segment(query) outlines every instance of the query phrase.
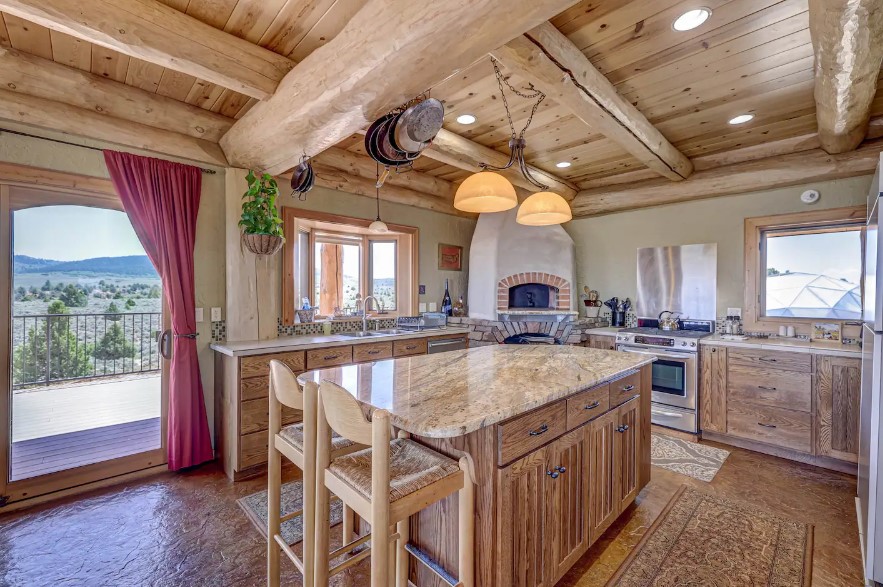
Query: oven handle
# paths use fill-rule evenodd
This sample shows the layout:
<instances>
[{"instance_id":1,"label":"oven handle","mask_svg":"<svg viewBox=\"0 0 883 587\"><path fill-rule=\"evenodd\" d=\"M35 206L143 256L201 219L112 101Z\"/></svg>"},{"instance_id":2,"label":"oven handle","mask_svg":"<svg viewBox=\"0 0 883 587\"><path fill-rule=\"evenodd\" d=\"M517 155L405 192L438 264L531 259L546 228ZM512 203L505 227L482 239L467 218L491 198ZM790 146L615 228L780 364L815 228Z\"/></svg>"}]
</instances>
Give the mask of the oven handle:
<instances>
[{"instance_id":1,"label":"oven handle","mask_svg":"<svg viewBox=\"0 0 883 587\"><path fill-rule=\"evenodd\" d=\"M617 350L624 352L642 354L647 354L662 358L668 358L686 362L692 360L695 356L691 353L676 354L670 353L663 353L654 351L647 349L637 349L630 347L623 346Z\"/></svg>"}]
</instances>

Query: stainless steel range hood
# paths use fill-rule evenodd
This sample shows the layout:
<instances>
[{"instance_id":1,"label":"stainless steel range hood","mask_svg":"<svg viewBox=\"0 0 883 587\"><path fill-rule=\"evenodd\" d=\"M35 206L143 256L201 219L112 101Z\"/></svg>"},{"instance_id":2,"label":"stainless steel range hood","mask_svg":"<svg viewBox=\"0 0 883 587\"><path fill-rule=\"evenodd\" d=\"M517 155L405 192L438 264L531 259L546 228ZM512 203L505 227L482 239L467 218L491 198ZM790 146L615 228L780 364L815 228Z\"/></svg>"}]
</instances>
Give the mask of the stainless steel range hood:
<instances>
[{"instance_id":1,"label":"stainless steel range hood","mask_svg":"<svg viewBox=\"0 0 883 587\"><path fill-rule=\"evenodd\" d=\"M638 248L637 253L637 293L635 310L639 318L657 318L660 312L667 310L680 313L685 318L705 320L716 320L716 310L717 244L712 243L663 247Z\"/></svg>"}]
</instances>

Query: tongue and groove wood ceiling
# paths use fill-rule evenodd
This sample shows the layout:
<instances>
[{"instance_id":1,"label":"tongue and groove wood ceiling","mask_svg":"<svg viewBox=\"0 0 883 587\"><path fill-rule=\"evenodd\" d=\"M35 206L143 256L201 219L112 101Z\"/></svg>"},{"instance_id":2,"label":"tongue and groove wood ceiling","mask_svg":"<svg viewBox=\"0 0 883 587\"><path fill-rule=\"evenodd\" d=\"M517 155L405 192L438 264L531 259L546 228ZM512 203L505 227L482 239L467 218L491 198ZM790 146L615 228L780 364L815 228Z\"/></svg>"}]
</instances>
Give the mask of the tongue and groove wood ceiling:
<instances>
[{"instance_id":1,"label":"tongue and groove wood ceiling","mask_svg":"<svg viewBox=\"0 0 883 587\"><path fill-rule=\"evenodd\" d=\"M816 133L817 121L814 97L814 54L810 36L807 0L582 0L550 20L593 64L663 135L701 171L733 162L728 152ZM52 30L11 14L0 12L0 46L8 47L219 114L233 123L251 109L259 100L219 85ZM159 0L166 5L225 32L299 62L338 35L368 0ZM586 190L660 178L616 142L589 127L569 110L547 97L538 110L526 135L528 163ZM489 58L484 57L431 88L431 94L446 104L445 128L476 143L506 153L510 132ZM472 172L422 156L413 165L417 171L451 182L460 182ZM708 21L694 30L679 32L671 24L683 12L701 6L713 11ZM533 101L507 94L517 130L524 126ZM363 136L355 132L336 147L364 156ZM781 155L818 146L797 141L784 144L767 155ZM871 106L871 117L883 116L883 92L878 92ZM729 125L728 120L746 112L755 118L744 125ZM528 82L502 67L513 86L527 88ZM477 121L465 126L455 120L461 114L473 114ZM555 167L562 160L572 164L566 169ZM205 136L216 143L219 136Z\"/></svg>"}]
</instances>

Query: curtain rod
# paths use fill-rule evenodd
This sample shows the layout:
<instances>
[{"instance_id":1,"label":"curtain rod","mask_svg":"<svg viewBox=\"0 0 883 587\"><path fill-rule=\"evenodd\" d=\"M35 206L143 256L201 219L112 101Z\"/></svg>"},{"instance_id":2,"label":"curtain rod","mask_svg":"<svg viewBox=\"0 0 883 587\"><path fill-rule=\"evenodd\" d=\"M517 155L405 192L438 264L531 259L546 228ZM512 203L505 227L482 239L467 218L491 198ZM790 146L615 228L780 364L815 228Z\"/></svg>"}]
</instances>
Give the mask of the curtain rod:
<instances>
[{"instance_id":1,"label":"curtain rod","mask_svg":"<svg viewBox=\"0 0 883 587\"><path fill-rule=\"evenodd\" d=\"M102 148L79 144L51 138L44 137L23 132L0 127L0 133L6 132L15 135L33 138L81 148L86 149L103 152ZM215 170L204 168L200 168L201 171L206 174L216 174Z\"/></svg>"}]
</instances>

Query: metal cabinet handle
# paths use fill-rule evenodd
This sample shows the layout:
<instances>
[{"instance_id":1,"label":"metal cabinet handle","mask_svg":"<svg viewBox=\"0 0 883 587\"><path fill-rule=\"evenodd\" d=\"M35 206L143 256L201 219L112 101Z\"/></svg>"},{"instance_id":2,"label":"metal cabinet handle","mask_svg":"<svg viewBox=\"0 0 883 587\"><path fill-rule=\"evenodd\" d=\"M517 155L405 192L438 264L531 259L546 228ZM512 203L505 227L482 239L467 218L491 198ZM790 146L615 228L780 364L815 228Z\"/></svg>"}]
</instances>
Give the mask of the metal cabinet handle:
<instances>
[{"instance_id":1,"label":"metal cabinet handle","mask_svg":"<svg viewBox=\"0 0 883 587\"><path fill-rule=\"evenodd\" d=\"M367 354L371 355L375 355L380 353L382 351L376 350L371 350L367 351Z\"/></svg>"},{"instance_id":2,"label":"metal cabinet handle","mask_svg":"<svg viewBox=\"0 0 883 587\"><path fill-rule=\"evenodd\" d=\"M327 355L322 358L325 360L332 360L337 358L341 355Z\"/></svg>"},{"instance_id":3,"label":"metal cabinet handle","mask_svg":"<svg viewBox=\"0 0 883 587\"><path fill-rule=\"evenodd\" d=\"M622 388L621 388L623 392L627 392L631 391L635 389L635 386L633 385L628 385Z\"/></svg>"},{"instance_id":4,"label":"metal cabinet handle","mask_svg":"<svg viewBox=\"0 0 883 587\"><path fill-rule=\"evenodd\" d=\"M769 362L777 362L777 359L773 358L760 357L760 361Z\"/></svg>"},{"instance_id":5,"label":"metal cabinet handle","mask_svg":"<svg viewBox=\"0 0 883 587\"><path fill-rule=\"evenodd\" d=\"M562 466L556 466L554 469L560 473L562 473L560 474L566 473L567 470L566 467Z\"/></svg>"},{"instance_id":6,"label":"metal cabinet handle","mask_svg":"<svg viewBox=\"0 0 883 587\"><path fill-rule=\"evenodd\" d=\"M623 433L628 430L629 430L629 426L627 425L623 425L615 429L618 432Z\"/></svg>"},{"instance_id":7,"label":"metal cabinet handle","mask_svg":"<svg viewBox=\"0 0 883 587\"><path fill-rule=\"evenodd\" d=\"M549 470L545 473L553 479L557 479L560 475L566 473L567 469L563 466L554 466L553 470Z\"/></svg>"},{"instance_id":8,"label":"metal cabinet handle","mask_svg":"<svg viewBox=\"0 0 883 587\"><path fill-rule=\"evenodd\" d=\"M553 479L557 479L559 476L559 472L555 471L548 471L545 473Z\"/></svg>"},{"instance_id":9,"label":"metal cabinet handle","mask_svg":"<svg viewBox=\"0 0 883 587\"><path fill-rule=\"evenodd\" d=\"M716 350L716 348L712 348L711 351L712 353L716 353L717 348Z\"/></svg>"},{"instance_id":10,"label":"metal cabinet handle","mask_svg":"<svg viewBox=\"0 0 883 587\"><path fill-rule=\"evenodd\" d=\"M409 345L404 348L407 350L412 350L417 348L417 345Z\"/></svg>"},{"instance_id":11,"label":"metal cabinet handle","mask_svg":"<svg viewBox=\"0 0 883 587\"><path fill-rule=\"evenodd\" d=\"M774 387L762 386L758 386L758 389L773 391L775 391L778 389Z\"/></svg>"},{"instance_id":12,"label":"metal cabinet handle","mask_svg":"<svg viewBox=\"0 0 883 587\"><path fill-rule=\"evenodd\" d=\"M770 428L777 428L777 426L772 424L762 423L764 422L758 422L758 425L763 427Z\"/></svg>"},{"instance_id":13,"label":"metal cabinet handle","mask_svg":"<svg viewBox=\"0 0 883 587\"><path fill-rule=\"evenodd\" d=\"M549 428L547 424L542 424L540 428L536 430L530 430L529 433L530 436L538 436L545 433L549 430Z\"/></svg>"},{"instance_id":14,"label":"metal cabinet handle","mask_svg":"<svg viewBox=\"0 0 883 587\"><path fill-rule=\"evenodd\" d=\"M594 401L594 402L588 405L584 406L584 410L591 410L596 408L599 407L600 403L599 401Z\"/></svg>"}]
</instances>

